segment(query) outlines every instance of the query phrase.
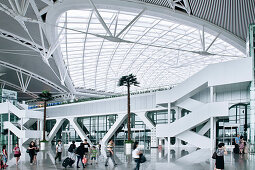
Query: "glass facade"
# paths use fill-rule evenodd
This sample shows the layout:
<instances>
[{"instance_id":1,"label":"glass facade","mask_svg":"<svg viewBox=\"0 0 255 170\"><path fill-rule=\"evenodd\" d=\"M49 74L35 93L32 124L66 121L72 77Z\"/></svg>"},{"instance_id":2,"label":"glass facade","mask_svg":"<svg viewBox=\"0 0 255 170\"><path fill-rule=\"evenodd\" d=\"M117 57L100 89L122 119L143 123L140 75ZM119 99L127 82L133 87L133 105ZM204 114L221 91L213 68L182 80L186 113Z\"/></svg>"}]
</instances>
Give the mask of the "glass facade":
<instances>
[{"instance_id":1,"label":"glass facade","mask_svg":"<svg viewBox=\"0 0 255 170\"><path fill-rule=\"evenodd\" d=\"M119 116L115 114L113 115L92 116L90 117L80 117L77 121L80 126L91 141L91 142L95 144L100 142L105 135L113 125L118 117ZM135 141L139 141L140 144L145 146L145 148L149 148L150 144L150 131L139 117L134 114L131 114L131 139ZM56 136L52 142L54 143L58 140L61 139L63 143L67 144L73 140L74 140L78 142L82 141L72 126L70 125L68 120L65 120L65 121L58 132L57 132ZM122 146L124 145L124 141L127 140L127 120L125 120L120 126L112 137L112 138L115 142L116 146ZM52 121L47 121L47 129L50 130L54 126L55 122L54 120L50 120Z\"/></svg>"},{"instance_id":2,"label":"glass facade","mask_svg":"<svg viewBox=\"0 0 255 170\"><path fill-rule=\"evenodd\" d=\"M249 122L250 116L250 104L240 103L230 107L229 112L229 117L222 119L218 120L216 123L216 130L217 128L216 137L216 143L223 142L227 145L232 145L237 134L240 134L238 135L243 136L246 141L249 140L247 133L250 126L248 122Z\"/></svg>"},{"instance_id":3,"label":"glass facade","mask_svg":"<svg viewBox=\"0 0 255 170\"><path fill-rule=\"evenodd\" d=\"M151 111L147 113L147 116L151 121L154 125L159 124L167 124L168 122L168 110L162 110L158 111ZM170 121L171 123L175 121L177 116L176 111L173 109L171 109L171 116Z\"/></svg>"}]
</instances>

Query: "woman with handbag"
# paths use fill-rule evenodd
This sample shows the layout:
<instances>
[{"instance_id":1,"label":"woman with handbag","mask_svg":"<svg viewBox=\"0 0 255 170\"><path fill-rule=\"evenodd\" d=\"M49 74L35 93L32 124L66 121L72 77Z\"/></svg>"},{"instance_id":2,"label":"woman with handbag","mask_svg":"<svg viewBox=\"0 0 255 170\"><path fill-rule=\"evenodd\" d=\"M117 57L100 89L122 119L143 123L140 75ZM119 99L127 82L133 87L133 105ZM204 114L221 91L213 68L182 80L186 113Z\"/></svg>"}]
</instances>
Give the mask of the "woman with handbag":
<instances>
[{"instance_id":1,"label":"woman with handbag","mask_svg":"<svg viewBox=\"0 0 255 170\"><path fill-rule=\"evenodd\" d=\"M27 151L29 153L30 159L30 164L31 166L34 162L35 163L36 158L35 154L36 156L36 152L37 148L34 141L31 141Z\"/></svg>"},{"instance_id":2,"label":"woman with handbag","mask_svg":"<svg viewBox=\"0 0 255 170\"><path fill-rule=\"evenodd\" d=\"M13 150L14 152L14 157L16 157L16 165L18 165L18 162L20 158L21 154L20 149L18 144L17 142Z\"/></svg>"},{"instance_id":3,"label":"woman with handbag","mask_svg":"<svg viewBox=\"0 0 255 170\"><path fill-rule=\"evenodd\" d=\"M216 151L216 159L215 168L216 170L220 170L224 169L224 155L227 155L227 153L224 143L219 143L218 145L218 149Z\"/></svg>"},{"instance_id":4,"label":"woman with handbag","mask_svg":"<svg viewBox=\"0 0 255 170\"><path fill-rule=\"evenodd\" d=\"M141 157L142 153L138 147L138 142L135 142L134 145L133 149L134 149L132 152L132 158L133 156L135 163L136 161L136 168L133 170L139 170L141 161Z\"/></svg>"}]
</instances>

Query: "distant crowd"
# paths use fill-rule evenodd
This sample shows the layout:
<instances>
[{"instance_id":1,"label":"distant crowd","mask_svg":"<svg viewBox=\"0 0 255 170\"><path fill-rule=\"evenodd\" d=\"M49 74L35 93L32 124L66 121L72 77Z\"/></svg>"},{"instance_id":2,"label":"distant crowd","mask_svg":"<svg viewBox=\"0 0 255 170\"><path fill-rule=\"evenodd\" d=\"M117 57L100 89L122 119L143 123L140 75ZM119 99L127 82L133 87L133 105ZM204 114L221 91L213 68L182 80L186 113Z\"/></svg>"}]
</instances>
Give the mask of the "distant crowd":
<instances>
[{"instance_id":1,"label":"distant crowd","mask_svg":"<svg viewBox=\"0 0 255 170\"><path fill-rule=\"evenodd\" d=\"M77 146L73 140L68 149L68 157L63 160L63 163L62 160L63 145L61 140L58 141L56 145L56 149L55 164L57 163L57 160L62 163L62 166L66 168L67 167L73 167L73 166L76 161L76 167L79 168L81 164L84 169L88 165L98 164L98 159L101 154L101 145L99 144L91 146L90 145L87 140L88 139L83 139L85 140L79 144L81 145ZM135 170L139 170L140 166L140 163L142 163L146 161L146 159L138 147L138 142L135 142L132 154L132 158L133 156L135 163L136 161L136 166ZM34 141L31 141L26 151L26 153L28 153L30 157L30 165L36 164L37 162L37 153L39 152L39 148L35 143ZM117 163L115 162L114 155L114 149L115 145L113 141L114 140L109 140L106 151L106 157L105 166L108 166L108 162L110 158L115 166L117 166ZM4 169L8 166L7 164L8 156L6 148L6 145L4 145L0 157L0 169ZM18 144L17 143L13 149L14 155L16 159L16 164L18 167L20 156L21 158L21 151Z\"/></svg>"}]
</instances>

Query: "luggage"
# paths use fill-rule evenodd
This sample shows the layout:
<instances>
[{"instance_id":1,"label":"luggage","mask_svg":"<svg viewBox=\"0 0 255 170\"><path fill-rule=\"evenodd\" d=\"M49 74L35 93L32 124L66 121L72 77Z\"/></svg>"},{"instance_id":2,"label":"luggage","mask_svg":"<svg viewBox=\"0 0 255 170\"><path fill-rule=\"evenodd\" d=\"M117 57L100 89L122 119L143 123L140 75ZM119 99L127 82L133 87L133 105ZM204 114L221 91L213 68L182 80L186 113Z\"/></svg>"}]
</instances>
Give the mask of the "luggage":
<instances>
[{"instance_id":1,"label":"luggage","mask_svg":"<svg viewBox=\"0 0 255 170\"><path fill-rule=\"evenodd\" d=\"M240 153L239 149L239 145L237 144L235 144L235 149L234 147L233 151L235 154L239 154Z\"/></svg>"},{"instance_id":2,"label":"luggage","mask_svg":"<svg viewBox=\"0 0 255 170\"><path fill-rule=\"evenodd\" d=\"M71 167L73 164L74 162L75 161L70 158L68 157L63 161L62 165L65 169L68 165L69 166Z\"/></svg>"},{"instance_id":3,"label":"luggage","mask_svg":"<svg viewBox=\"0 0 255 170\"><path fill-rule=\"evenodd\" d=\"M142 163L146 162L146 159L144 155L142 154L140 154L140 163Z\"/></svg>"}]
</instances>

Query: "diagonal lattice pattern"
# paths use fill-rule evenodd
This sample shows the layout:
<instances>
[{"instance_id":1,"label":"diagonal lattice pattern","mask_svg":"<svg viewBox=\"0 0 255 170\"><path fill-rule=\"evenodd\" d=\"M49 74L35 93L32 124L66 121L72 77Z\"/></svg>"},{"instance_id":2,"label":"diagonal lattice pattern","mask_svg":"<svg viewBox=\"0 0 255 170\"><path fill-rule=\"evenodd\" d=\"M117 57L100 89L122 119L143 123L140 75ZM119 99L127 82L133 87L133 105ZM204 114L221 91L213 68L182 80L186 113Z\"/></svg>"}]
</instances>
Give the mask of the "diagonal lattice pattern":
<instances>
[{"instance_id":1,"label":"diagonal lattice pattern","mask_svg":"<svg viewBox=\"0 0 255 170\"><path fill-rule=\"evenodd\" d=\"M114 40L110 40L104 37L109 35L98 19L93 9L87 9L83 10L69 10L62 14L58 20L59 32L64 25L68 28L61 33L65 36L60 46L63 58L71 78L75 87L98 91L118 93L125 93L125 88L117 86L118 79L122 76L132 73L136 75L141 87L131 89L131 91L152 89L171 86L179 83L183 81L205 67L210 64L236 59L239 57L245 57L245 55L235 48L215 35L210 34L205 31L168 20L143 14L127 29L118 37L122 40L126 40L129 42L119 42ZM114 36L118 35L140 12L132 13L118 10L98 9L98 10L107 26Z\"/></svg>"}]
</instances>

